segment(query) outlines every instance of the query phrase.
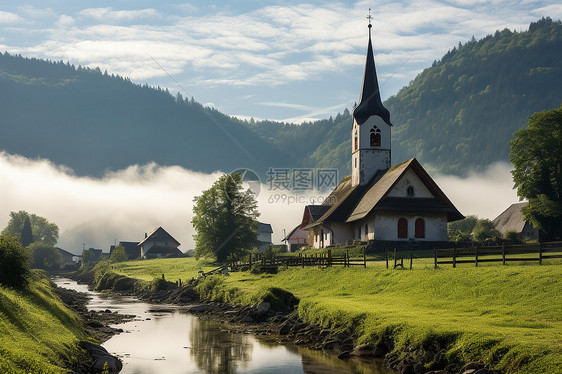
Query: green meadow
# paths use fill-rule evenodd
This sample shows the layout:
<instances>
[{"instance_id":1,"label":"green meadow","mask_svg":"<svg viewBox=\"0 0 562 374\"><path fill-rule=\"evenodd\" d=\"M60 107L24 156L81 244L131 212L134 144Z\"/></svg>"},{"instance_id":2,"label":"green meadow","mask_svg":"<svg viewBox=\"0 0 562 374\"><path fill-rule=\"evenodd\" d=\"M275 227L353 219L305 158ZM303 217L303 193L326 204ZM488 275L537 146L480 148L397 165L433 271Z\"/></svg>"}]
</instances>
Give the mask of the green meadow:
<instances>
[{"instance_id":1,"label":"green meadow","mask_svg":"<svg viewBox=\"0 0 562 374\"><path fill-rule=\"evenodd\" d=\"M431 351L450 362L459 363L478 360L509 373L562 373L562 264L552 261L541 266L537 264L511 264L504 266L497 264L476 267L464 265L457 268L445 267L433 269L432 258L414 261L414 270L386 270L384 262L370 263L368 267L296 268L282 270L277 274L253 274L249 272L232 273L228 276L213 276L200 283L198 290L205 298L240 304L252 304L262 299L274 299L271 289L280 288L291 292L301 300L298 313L305 321L349 332L357 339L357 343L388 344L391 357L399 358L406 354L423 355ZM195 278L199 270L206 271L214 267L191 258L126 262L112 267L115 272L148 281L163 274L171 281ZM429 370L435 362L426 364Z\"/></svg>"},{"instance_id":2,"label":"green meadow","mask_svg":"<svg viewBox=\"0 0 562 374\"><path fill-rule=\"evenodd\" d=\"M86 338L81 327L81 322L78 316L64 306L58 297L53 293L51 282L41 273L33 271L30 280L28 289L20 291L0 286L0 373L70 373L80 359L84 357L77 345L78 341Z\"/></svg>"}]
</instances>

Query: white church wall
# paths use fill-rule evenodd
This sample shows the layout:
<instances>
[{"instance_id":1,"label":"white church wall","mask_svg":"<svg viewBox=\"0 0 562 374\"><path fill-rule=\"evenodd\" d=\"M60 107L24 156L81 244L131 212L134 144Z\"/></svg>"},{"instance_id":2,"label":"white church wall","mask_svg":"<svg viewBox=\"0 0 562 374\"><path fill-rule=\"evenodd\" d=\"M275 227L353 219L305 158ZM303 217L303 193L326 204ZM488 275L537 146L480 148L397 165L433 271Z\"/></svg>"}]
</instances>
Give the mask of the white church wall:
<instances>
[{"instance_id":1,"label":"white church wall","mask_svg":"<svg viewBox=\"0 0 562 374\"><path fill-rule=\"evenodd\" d=\"M407 188L411 185L414 189L414 198L430 198L434 197L424 184L416 174L413 170L409 169L401 178L391 191L388 196L393 197L408 197L407 192Z\"/></svg>"},{"instance_id":2,"label":"white church wall","mask_svg":"<svg viewBox=\"0 0 562 374\"><path fill-rule=\"evenodd\" d=\"M374 149L391 150L391 127L387 124L384 121L381 117L377 115L373 115L368 118L366 122L359 126L360 130L359 135L359 149ZM372 147L370 144L370 136L371 130L376 126L381 132L381 145L377 147Z\"/></svg>"},{"instance_id":3,"label":"white church wall","mask_svg":"<svg viewBox=\"0 0 562 374\"><path fill-rule=\"evenodd\" d=\"M374 237L378 240L388 240L395 241L399 240L438 241L447 241L447 219L446 214L427 214L405 213L388 213L377 213L375 217L375 225ZM425 220L425 238L415 238L415 222L419 217ZM408 233L407 238L398 238L398 219L405 218L408 223Z\"/></svg>"}]
</instances>

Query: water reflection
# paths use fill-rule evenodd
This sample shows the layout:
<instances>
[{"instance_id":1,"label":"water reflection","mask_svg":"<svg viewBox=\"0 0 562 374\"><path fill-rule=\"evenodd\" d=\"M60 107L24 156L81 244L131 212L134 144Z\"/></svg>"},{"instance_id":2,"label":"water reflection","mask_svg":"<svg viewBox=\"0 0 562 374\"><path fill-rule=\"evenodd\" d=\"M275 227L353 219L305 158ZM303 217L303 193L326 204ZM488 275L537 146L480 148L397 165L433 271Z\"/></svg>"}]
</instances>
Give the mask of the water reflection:
<instances>
[{"instance_id":1,"label":"water reflection","mask_svg":"<svg viewBox=\"0 0 562 374\"><path fill-rule=\"evenodd\" d=\"M238 367L246 368L248 362L250 362L253 349L250 339L246 335L230 333L222 329L215 323L196 319L191 319L191 326L190 336L191 346L191 355L197 366L199 368L206 373L220 373L231 374L236 373Z\"/></svg>"},{"instance_id":2,"label":"water reflection","mask_svg":"<svg viewBox=\"0 0 562 374\"><path fill-rule=\"evenodd\" d=\"M290 374L315 373L331 374L340 373L386 374L391 373L379 365L371 363L366 364L356 360L339 360L333 356L299 347L291 347L280 345L273 341L256 339L252 335L226 332L226 326L210 321L202 320L173 305L153 305L144 303L132 298L88 291L86 286L80 285L73 281L58 278L54 280L59 286L87 293L92 297L87 308L97 310L110 309L125 314L133 314L137 316L135 320L119 325L125 332L115 336L103 344L108 351L120 357L124 365L121 374L168 374L217 373L221 374L244 373Z\"/></svg>"}]
</instances>

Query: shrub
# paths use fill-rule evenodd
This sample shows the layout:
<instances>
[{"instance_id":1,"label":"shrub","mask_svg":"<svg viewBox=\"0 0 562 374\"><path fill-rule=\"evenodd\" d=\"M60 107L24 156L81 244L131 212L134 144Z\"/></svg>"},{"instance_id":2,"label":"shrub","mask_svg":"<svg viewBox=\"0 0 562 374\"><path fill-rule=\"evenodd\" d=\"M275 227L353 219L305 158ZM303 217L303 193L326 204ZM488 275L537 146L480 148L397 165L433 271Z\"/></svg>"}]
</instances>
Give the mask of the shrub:
<instances>
[{"instance_id":1,"label":"shrub","mask_svg":"<svg viewBox=\"0 0 562 374\"><path fill-rule=\"evenodd\" d=\"M27 278L29 274L29 262L28 257L24 250L16 238L6 235L2 235L0 238L0 283L6 286L17 288L23 287L27 285Z\"/></svg>"},{"instance_id":2,"label":"shrub","mask_svg":"<svg viewBox=\"0 0 562 374\"><path fill-rule=\"evenodd\" d=\"M159 278L157 277L152 280L150 287L151 291L155 292L156 291L163 291L168 289L168 282L163 278Z\"/></svg>"}]
</instances>

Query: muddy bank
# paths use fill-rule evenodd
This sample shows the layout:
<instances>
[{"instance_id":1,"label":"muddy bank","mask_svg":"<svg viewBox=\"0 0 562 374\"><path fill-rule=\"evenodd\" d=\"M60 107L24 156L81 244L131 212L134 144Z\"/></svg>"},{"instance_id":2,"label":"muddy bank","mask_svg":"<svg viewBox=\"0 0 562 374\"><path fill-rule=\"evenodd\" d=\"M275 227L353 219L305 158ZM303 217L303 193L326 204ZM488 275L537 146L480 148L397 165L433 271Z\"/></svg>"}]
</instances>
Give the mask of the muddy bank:
<instances>
[{"instance_id":1,"label":"muddy bank","mask_svg":"<svg viewBox=\"0 0 562 374\"><path fill-rule=\"evenodd\" d=\"M101 344L106 341L114 335L124 331L121 329L108 326L125 322L131 320L137 316L131 315L124 315L110 310L100 311L87 310L87 304L90 297L83 293L60 287L56 287L55 291L65 305L77 313L82 319L84 323L84 329L89 336Z\"/></svg>"}]
</instances>

